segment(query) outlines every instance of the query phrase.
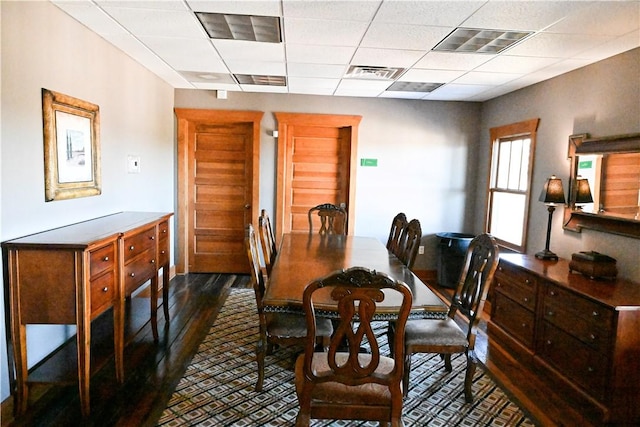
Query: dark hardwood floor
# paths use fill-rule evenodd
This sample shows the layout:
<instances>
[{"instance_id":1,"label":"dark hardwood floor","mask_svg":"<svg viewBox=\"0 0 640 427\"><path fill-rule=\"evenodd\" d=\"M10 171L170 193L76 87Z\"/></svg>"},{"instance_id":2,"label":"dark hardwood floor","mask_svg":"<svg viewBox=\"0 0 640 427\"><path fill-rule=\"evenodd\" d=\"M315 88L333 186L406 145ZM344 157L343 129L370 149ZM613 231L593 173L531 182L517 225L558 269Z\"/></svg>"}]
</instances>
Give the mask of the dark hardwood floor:
<instances>
[{"instance_id":1,"label":"dark hardwood floor","mask_svg":"<svg viewBox=\"0 0 640 427\"><path fill-rule=\"evenodd\" d=\"M125 384L119 385L115 380L113 358L91 378L91 417L84 421L80 415L77 385L31 385L29 396L29 408L26 415L17 419L13 417L12 397L2 403L1 426L153 426L163 411L173 391L205 335L213 323L230 287L249 287L249 277L217 274L188 274L171 279L169 301L171 320L167 326L160 309L158 317L160 337L159 343L154 343L149 322L144 323L148 316L147 304L140 310L131 305L131 324L137 323L132 318L140 317L144 326L136 333L132 332L125 350ZM535 377L528 374L515 360L511 359L481 331L476 344L476 351L481 362L495 381L541 426L569 426L580 425L586 427L591 425L578 408L567 407L558 403L557 390L551 390ZM112 351L111 312L93 321L92 332L96 344L92 346L92 351ZM147 298L139 298L144 302L148 302ZM446 291L441 295L446 298Z\"/></svg>"}]
</instances>

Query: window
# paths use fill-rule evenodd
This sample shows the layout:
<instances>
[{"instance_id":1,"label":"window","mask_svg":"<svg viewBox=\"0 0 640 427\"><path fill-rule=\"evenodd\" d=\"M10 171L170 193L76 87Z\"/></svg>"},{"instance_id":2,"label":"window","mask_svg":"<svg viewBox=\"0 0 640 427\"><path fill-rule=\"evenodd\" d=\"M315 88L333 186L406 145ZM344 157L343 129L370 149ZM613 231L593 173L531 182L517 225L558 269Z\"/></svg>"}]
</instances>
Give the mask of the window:
<instances>
[{"instance_id":1,"label":"window","mask_svg":"<svg viewBox=\"0 0 640 427\"><path fill-rule=\"evenodd\" d=\"M491 158L489 184L487 202L487 212L486 231L494 236L500 245L521 252L525 252L531 181L533 166L533 157L537 127L540 119L531 120L490 129L491 141Z\"/></svg>"}]
</instances>

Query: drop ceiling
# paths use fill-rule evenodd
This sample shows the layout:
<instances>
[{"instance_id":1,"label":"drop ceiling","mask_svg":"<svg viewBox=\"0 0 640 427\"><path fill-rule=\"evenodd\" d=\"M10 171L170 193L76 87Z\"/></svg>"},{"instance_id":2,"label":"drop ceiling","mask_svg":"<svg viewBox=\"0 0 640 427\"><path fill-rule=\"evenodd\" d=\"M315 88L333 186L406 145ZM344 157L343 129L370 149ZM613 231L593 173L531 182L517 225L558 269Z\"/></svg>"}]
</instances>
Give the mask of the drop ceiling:
<instances>
[{"instance_id":1,"label":"drop ceiling","mask_svg":"<svg viewBox=\"0 0 640 427\"><path fill-rule=\"evenodd\" d=\"M130 1L102 0L49 0L61 9L176 88L247 92L256 92L459 101L485 101L585 66L640 46L640 1L450 1L368 0L362 1L278 0L238 1L154 0ZM269 42L210 38L197 17L196 12L279 18L281 42ZM479 53L435 51L435 47L457 29L531 33L515 44L497 53Z\"/></svg>"}]
</instances>

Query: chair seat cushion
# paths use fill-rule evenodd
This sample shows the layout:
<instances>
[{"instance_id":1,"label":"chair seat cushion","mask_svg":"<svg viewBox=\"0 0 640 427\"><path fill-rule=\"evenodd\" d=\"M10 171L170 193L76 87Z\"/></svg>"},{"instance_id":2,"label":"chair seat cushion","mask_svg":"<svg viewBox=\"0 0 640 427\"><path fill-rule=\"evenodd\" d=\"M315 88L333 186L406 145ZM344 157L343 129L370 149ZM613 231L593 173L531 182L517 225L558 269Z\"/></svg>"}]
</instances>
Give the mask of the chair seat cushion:
<instances>
[{"instance_id":1,"label":"chair seat cushion","mask_svg":"<svg viewBox=\"0 0 640 427\"><path fill-rule=\"evenodd\" d=\"M371 383L355 386L350 386L335 382L326 382L324 383L318 383L314 386L312 394L312 400L333 403L346 404L371 405L390 405L391 399L391 395L388 387L380 384ZM312 366L316 374L329 371L327 352L315 352L313 358ZM295 372L295 381L296 391L299 397L301 395L304 378L303 368L304 364L304 354L301 354L296 361ZM388 373L392 371L394 367L394 360L388 357L381 356L379 364L376 373ZM363 353L358 356L362 365L366 365L371 358L371 355ZM337 353L336 358L339 362L348 360L348 353Z\"/></svg>"},{"instance_id":2,"label":"chair seat cushion","mask_svg":"<svg viewBox=\"0 0 640 427\"><path fill-rule=\"evenodd\" d=\"M307 333L305 318L303 314L281 313L269 313L266 315L267 327L271 335L283 337L305 337ZM316 336L330 336L333 332L333 328L330 319L322 318L317 318Z\"/></svg>"},{"instance_id":3,"label":"chair seat cushion","mask_svg":"<svg viewBox=\"0 0 640 427\"><path fill-rule=\"evenodd\" d=\"M443 320L427 319L411 320L406 323L405 332L405 346L408 348L420 346L456 346L464 348L468 347L468 341L465 334L452 318L447 318Z\"/></svg>"}]
</instances>

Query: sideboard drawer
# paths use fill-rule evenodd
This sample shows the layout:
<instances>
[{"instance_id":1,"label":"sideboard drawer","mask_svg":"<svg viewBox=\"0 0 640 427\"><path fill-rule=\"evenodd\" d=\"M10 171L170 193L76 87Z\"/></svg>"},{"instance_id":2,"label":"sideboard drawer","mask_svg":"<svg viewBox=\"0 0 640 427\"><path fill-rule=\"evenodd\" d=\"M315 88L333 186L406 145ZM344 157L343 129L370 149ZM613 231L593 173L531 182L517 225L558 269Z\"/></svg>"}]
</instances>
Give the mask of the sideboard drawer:
<instances>
[{"instance_id":1,"label":"sideboard drawer","mask_svg":"<svg viewBox=\"0 0 640 427\"><path fill-rule=\"evenodd\" d=\"M148 229L129 237L125 238L124 243L124 256L125 262L135 257L141 253L155 246L156 232L155 226Z\"/></svg>"},{"instance_id":2,"label":"sideboard drawer","mask_svg":"<svg viewBox=\"0 0 640 427\"><path fill-rule=\"evenodd\" d=\"M526 309L517 303L496 291L493 304L492 321L499 326L511 333L514 337L528 348L533 349L535 320L534 313Z\"/></svg>"},{"instance_id":3,"label":"sideboard drawer","mask_svg":"<svg viewBox=\"0 0 640 427\"><path fill-rule=\"evenodd\" d=\"M555 327L548 322L544 322L542 336L540 355L544 361L552 364L569 378L599 399L604 399L606 392L606 380L608 373L609 359L602 353L590 348L574 337Z\"/></svg>"},{"instance_id":4,"label":"sideboard drawer","mask_svg":"<svg viewBox=\"0 0 640 427\"><path fill-rule=\"evenodd\" d=\"M572 311L567 309L564 305L557 305L555 301L551 301L545 300L543 312L544 320L575 337L596 350L602 352L607 352L611 343L610 330L598 322L595 322L576 315Z\"/></svg>"},{"instance_id":5,"label":"sideboard drawer","mask_svg":"<svg viewBox=\"0 0 640 427\"><path fill-rule=\"evenodd\" d=\"M90 286L91 298L91 318L94 318L101 313L112 306L116 296L116 283L117 283L114 272L110 270L110 272L91 280Z\"/></svg>"},{"instance_id":6,"label":"sideboard drawer","mask_svg":"<svg viewBox=\"0 0 640 427\"><path fill-rule=\"evenodd\" d=\"M494 280L496 294L498 292L502 293L529 310L533 311L535 308L536 299L535 292L535 288L529 286L525 287L519 285L515 285L505 280L501 276Z\"/></svg>"},{"instance_id":7,"label":"sideboard drawer","mask_svg":"<svg viewBox=\"0 0 640 427\"><path fill-rule=\"evenodd\" d=\"M613 324L614 313L610 310L595 302L589 300L550 283L546 288L544 299L545 303L553 303L554 306L561 306L570 311L576 316L580 317L599 328L610 330Z\"/></svg>"},{"instance_id":8,"label":"sideboard drawer","mask_svg":"<svg viewBox=\"0 0 640 427\"><path fill-rule=\"evenodd\" d=\"M108 245L93 251L90 254L90 275L92 278L107 270L114 268L115 262L115 245L116 244L112 243Z\"/></svg>"},{"instance_id":9,"label":"sideboard drawer","mask_svg":"<svg viewBox=\"0 0 640 427\"><path fill-rule=\"evenodd\" d=\"M522 269L512 266L507 263L501 262L494 276L499 279L505 279L523 288L532 290L534 293L537 281L536 276Z\"/></svg>"},{"instance_id":10,"label":"sideboard drawer","mask_svg":"<svg viewBox=\"0 0 640 427\"><path fill-rule=\"evenodd\" d=\"M150 249L129 263L125 265L124 269L125 271L125 294L129 295L143 283L148 280L151 279L156 272L156 261L154 257L154 250Z\"/></svg>"}]
</instances>

